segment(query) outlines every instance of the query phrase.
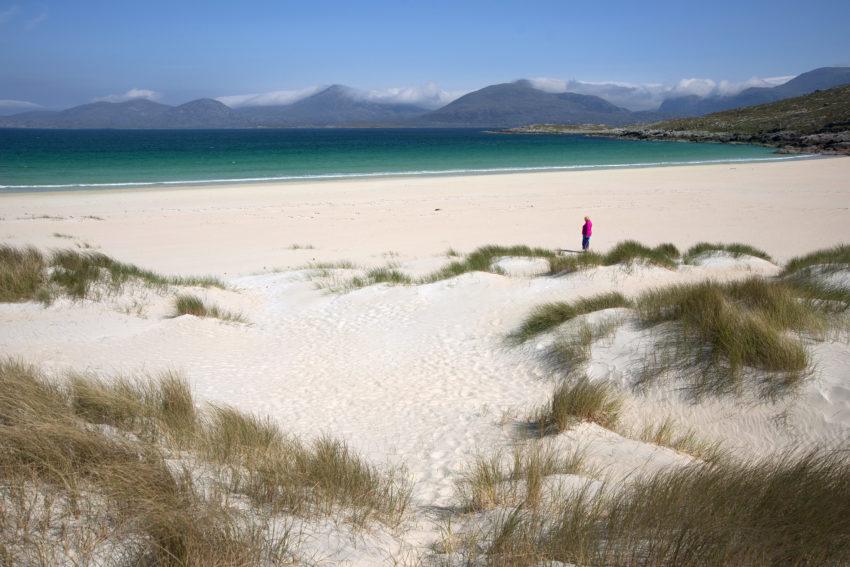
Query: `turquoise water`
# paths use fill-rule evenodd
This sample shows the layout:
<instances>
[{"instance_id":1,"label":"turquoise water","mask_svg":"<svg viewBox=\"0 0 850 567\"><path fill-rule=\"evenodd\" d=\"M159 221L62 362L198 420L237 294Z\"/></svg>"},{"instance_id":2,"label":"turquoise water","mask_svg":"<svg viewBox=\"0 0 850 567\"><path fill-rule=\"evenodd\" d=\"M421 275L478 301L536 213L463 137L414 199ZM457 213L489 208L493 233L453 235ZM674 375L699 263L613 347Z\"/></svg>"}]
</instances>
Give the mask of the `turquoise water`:
<instances>
[{"instance_id":1,"label":"turquoise water","mask_svg":"<svg viewBox=\"0 0 850 567\"><path fill-rule=\"evenodd\" d=\"M0 191L24 191L199 182L249 181L374 176L597 168L783 159L768 148L756 146L620 140L567 135L504 135L464 129L339 129L255 130L0 130Z\"/></svg>"}]
</instances>

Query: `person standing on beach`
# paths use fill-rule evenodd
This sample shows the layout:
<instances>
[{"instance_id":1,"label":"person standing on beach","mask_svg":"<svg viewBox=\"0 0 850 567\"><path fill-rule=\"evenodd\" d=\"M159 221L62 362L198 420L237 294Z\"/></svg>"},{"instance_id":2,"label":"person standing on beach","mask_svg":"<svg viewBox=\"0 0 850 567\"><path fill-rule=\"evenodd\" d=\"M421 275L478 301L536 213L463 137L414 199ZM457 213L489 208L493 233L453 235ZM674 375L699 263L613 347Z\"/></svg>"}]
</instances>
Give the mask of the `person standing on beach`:
<instances>
[{"instance_id":1,"label":"person standing on beach","mask_svg":"<svg viewBox=\"0 0 850 567\"><path fill-rule=\"evenodd\" d=\"M592 224L591 220L589 216L584 217L585 222L582 228L582 251L586 251L589 249L590 239L592 232Z\"/></svg>"}]
</instances>

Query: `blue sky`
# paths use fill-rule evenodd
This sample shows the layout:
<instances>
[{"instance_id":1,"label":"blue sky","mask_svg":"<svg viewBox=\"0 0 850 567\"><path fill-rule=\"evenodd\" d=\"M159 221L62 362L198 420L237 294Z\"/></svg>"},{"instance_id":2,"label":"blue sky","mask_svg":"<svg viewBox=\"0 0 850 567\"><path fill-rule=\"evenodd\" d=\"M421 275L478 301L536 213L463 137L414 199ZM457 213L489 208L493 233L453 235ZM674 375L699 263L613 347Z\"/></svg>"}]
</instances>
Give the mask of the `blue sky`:
<instances>
[{"instance_id":1,"label":"blue sky","mask_svg":"<svg viewBox=\"0 0 850 567\"><path fill-rule=\"evenodd\" d=\"M426 98L432 103L490 84L528 77L565 81L613 82L687 89L684 79L705 79L731 90L753 78L787 77L823 65L850 65L850 0L673 2L501 1L413 1L335 2L320 0L297 2L150 1L142 2L79 0L50 1L0 0L0 100L22 101L52 108L140 95L175 104L203 96L224 97L234 105L274 99L247 96L282 92L281 101L320 85L340 83L371 91L374 96ZM690 83L703 90L712 83Z\"/></svg>"}]
</instances>

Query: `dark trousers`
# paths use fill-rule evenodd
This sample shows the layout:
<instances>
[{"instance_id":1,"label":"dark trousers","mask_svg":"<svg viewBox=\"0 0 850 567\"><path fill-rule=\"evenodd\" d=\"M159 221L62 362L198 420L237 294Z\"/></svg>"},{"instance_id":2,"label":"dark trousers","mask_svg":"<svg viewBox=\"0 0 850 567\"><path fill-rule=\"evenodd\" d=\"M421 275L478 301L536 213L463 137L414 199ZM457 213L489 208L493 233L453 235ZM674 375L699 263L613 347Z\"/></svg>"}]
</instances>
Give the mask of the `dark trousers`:
<instances>
[{"instance_id":1,"label":"dark trousers","mask_svg":"<svg viewBox=\"0 0 850 567\"><path fill-rule=\"evenodd\" d=\"M583 236L582 241L582 250L587 250L589 249L590 237L588 236Z\"/></svg>"}]
</instances>

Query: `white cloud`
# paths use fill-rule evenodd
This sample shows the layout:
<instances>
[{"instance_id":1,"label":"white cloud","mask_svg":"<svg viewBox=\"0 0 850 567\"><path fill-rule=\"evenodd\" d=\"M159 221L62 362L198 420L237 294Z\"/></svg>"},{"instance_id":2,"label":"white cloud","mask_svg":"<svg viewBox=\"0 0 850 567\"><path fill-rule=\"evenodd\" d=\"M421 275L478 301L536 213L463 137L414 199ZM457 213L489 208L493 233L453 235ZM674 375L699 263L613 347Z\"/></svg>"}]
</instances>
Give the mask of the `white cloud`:
<instances>
[{"instance_id":1,"label":"white cloud","mask_svg":"<svg viewBox=\"0 0 850 567\"><path fill-rule=\"evenodd\" d=\"M788 76L772 77L764 78L754 77L745 81L737 83L726 81L720 81L718 84L718 90L721 95L725 95L736 94L748 88L755 87L774 87L785 83L794 78L794 74Z\"/></svg>"},{"instance_id":2,"label":"white cloud","mask_svg":"<svg viewBox=\"0 0 850 567\"><path fill-rule=\"evenodd\" d=\"M567 81L559 79L543 77L529 79L529 81L533 87L544 92L555 93L562 93L567 91Z\"/></svg>"},{"instance_id":3,"label":"white cloud","mask_svg":"<svg viewBox=\"0 0 850 567\"><path fill-rule=\"evenodd\" d=\"M681 79L671 91L671 94L681 96L694 95L704 97L717 94L717 84L714 80L697 78Z\"/></svg>"},{"instance_id":4,"label":"white cloud","mask_svg":"<svg viewBox=\"0 0 850 567\"><path fill-rule=\"evenodd\" d=\"M145 99L153 101L159 100L162 96L161 93L152 90L133 88L122 94L113 94L102 97L93 98L94 102L123 102L135 99Z\"/></svg>"},{"instance_id":5,"label":"white cloud","mask_svg":"<svg viewBox=\"0 0 850 567\"><path fill-rule=\"evenodd\" d=\"M43 8L41 12L27 21L24 27L28 32L36 28L48 18L48 12L46 8Z\"/></svg>"},{"instance_id":6,"label":"white cloud","mask_svg":"<svg viewBox=\"0 0 850 567\"><path fill-rule=\"evenodd\" d=\"M6 23L12 20L20 11L20 7L16 5L13 5L5 9L0 10L0 24Z\"/></svg>"},{"instance_id":7,"label":"white cloud","mask_svg":"<svg viewBox=\"0 0 850 567\"><path fill-rule=\"evenodd\" d=\"M0 99L0 115L14 114L21 112L36 110L43 108L41 105L27 101L8 99Z\"/></svg>"},{"instance_id":8,"label":"white cloud","mask_svg":"<svg viewBox=\"0 0 850 567\"><path fill-rule=\"evenodd\" d=\"M428 82L423 85L410 87L394 87L378 90L371 90L360 94L368 100L386 103L410 104L433 109L443 106L465 94L468 91L448 91L441 89L435 82Z\"/></svg>"},{"instance_id":9,"label":"white cloud","mask_svg":"<svg viewBox=\"0 0 850 567\"><path fill-rule=\"evenodd\" d=\"M770 77L766 78L754 77L744 81L736 82L725 80L716 81L709 79L702 79L694 78L681 80L673 90L673 94L680 95L697 95L702 97L715 96L725 96L734 95L748 88L757 87L774 87L785 83L795 77L791 75L790 76Z\"/></svg>"},{"instance_id":10,"label":"white cloud","mask_svg":"<svg viewBox=\"0 0 850 567\"><path fill-rule=\"evenodd\" d=\"M667 98L680 96L695 95L702 97L734 95L749 87L770 87L785 83L794 76L761 78L755 77L742 82L716 81L711 79L697 78L682 79L674 85L668 85L653 83L637 84L613 81L609 82L590 82L542 77L529 79L530 83L539 90L555 93L570 92L598 96L614 104L634 111L641 110L654 110Z\"/></svg>"},{"instance_id":11,"label":"white cloud","mask_svg":"<svg viewBox=\"0 0 850 567\"><path fill-rule=\"evenodd\" d=\"M9 108L32 109L41 108L41 105L27 101L16 100L10 99L0 99L0 108Z\"/></svg>"},{"instance_id":12,"label":"white cloud","mask_svg":"<svg viewBox=\"0 0 850 567\"><path fill-rule=\"evenodd\" d=\"M263 106L284 105L291 104L316 93L324 87L318 86L307 87L307 88L292 90L282 90L262 93L222 96L215 99L232 108L251 106Z\"/></svg>"},{"instance_id":13,"label":"white cloud","mask_svg":"<svg viewBox=\"0 0 850 567\"><path fill-rule=\"evenodd\" d=\"M429 108L438 108L463 95L467 91L447 91L439 88L436 83L428 82L421 86L407 87L394 87L385 89L363 90L348 88L348 93L355 98L377 102L392 103L413 104ZM287 105L294 103L323 90L327 86L313 86L305 88L239 95L221 96L215 99L233 108L253 106Z\"/></svg>"}]
</instances>

